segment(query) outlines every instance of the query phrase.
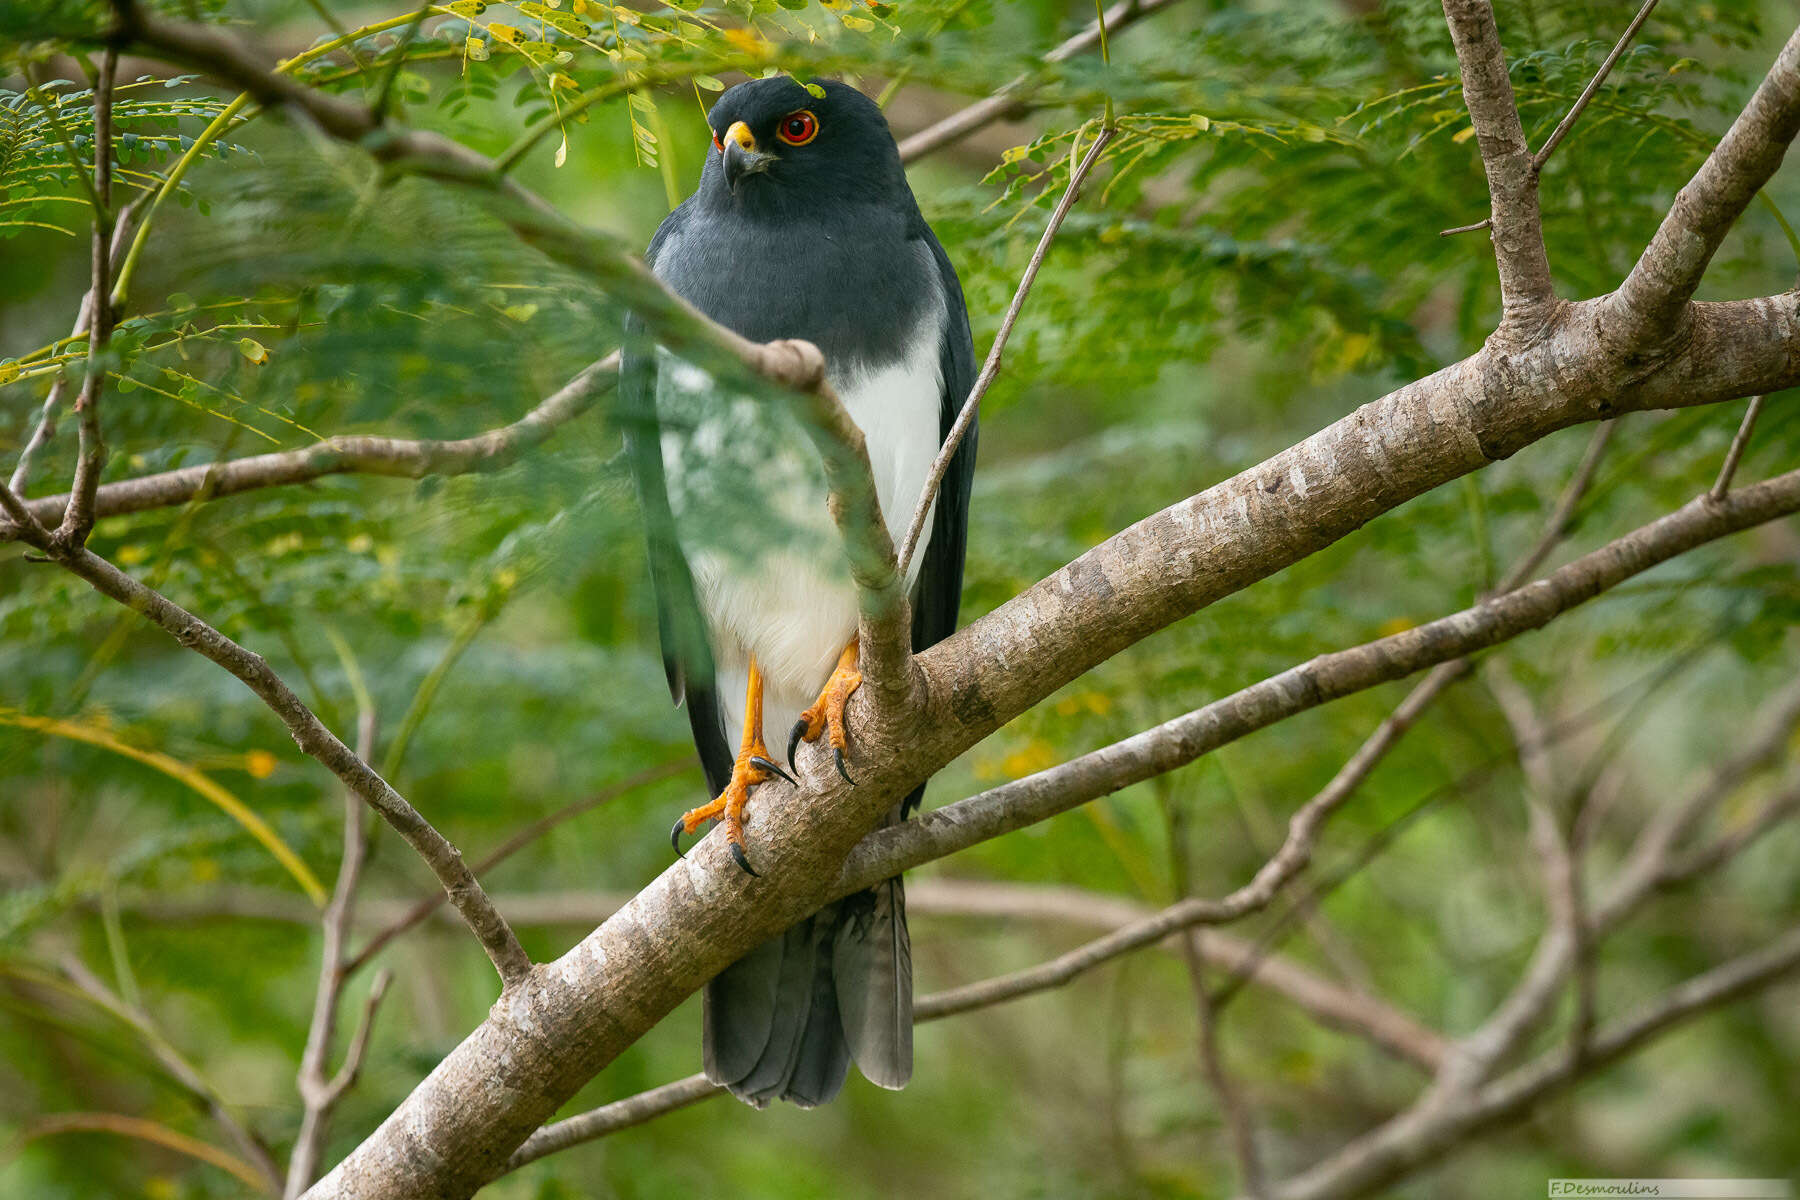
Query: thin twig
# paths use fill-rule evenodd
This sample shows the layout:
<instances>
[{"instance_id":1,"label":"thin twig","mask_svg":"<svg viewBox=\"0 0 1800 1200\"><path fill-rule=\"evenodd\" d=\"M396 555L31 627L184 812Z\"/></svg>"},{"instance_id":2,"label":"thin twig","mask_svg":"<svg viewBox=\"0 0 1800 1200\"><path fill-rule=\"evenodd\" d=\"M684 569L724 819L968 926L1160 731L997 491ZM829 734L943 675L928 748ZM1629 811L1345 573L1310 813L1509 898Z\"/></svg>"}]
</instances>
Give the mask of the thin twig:
<instances>
[{"instance_id":1,"label":"thin twig","mask_svg":"<svg viewBox=\"0 0 1800 1200\"><path fill-rule=\"evenodd\" d=\"M1763 405L1765 397L1759 394L1752 396L1739 428L1734 436L1715 483L1708 493L1709 499L1716 502L1724 498L1730 487L1741 459L1746 449Z\"/></svg>"},{"instance_id":2,"label":"thin twig","mask_svg":"<svg viewBox=\"0 0 1800 1200\"><path fill-rule=\"evenodd\" d=\"M22 498L27 494L38 455L55 436L56 420L68 379L67 372L58 372L40 409L38 422L21 453L10 480L10 488ZM143 212L150 193L142 193L118 211L114 226L110 256L111 268L115 274L131 237L138 215ZM86 336L93 310L92 290L84 294L70 336L71 340ZM67 507L65 498L54 506L58 515Z\"/></svg>"},{"instance_id":3,"label":"thin twig","mask_svg":"<svg viewBox=\"0 0 1800 1200\"><path fill-rule=\"evenodd\" d=\"M144 615L183 645L220 666L242 681L281 719L301 750L327 767L399 832L435 873L457 911L484 948L506 987L517 984L527 976L532 964L514 934L464 862L459 851L380 775L335 736L263 660L190 612L85 548L67 550L27 529L24 538L106 596Z\"/></svg>"},{"instance_id":4,"label":"thin twig","mask_svg":"<svg viewBox=\"0 0 1800 1200\"><path fill-rule=\"evenodd\" d=\"M289 1162L284 1191L284 1200L293 1200L313 1182L333 1107L339 1095L325 1075L337 1025L337 1011L345 977L344 960L367 843L361 800L352 790L343 788L343 845L338 873L330 901L321 915L322 947L312 1017L296 1080L303 1107L302 1123ZM365 762L373 758L377 718L375 708L365 705L359 713L356 753Z\"/></svg>"},{"instance_id":5,"label":"thin twig","mask_svg":"<svg viewBox=\"0 0 1800 1200\"><path fill-rule=\"evenodd\" d=\"M1591 485L1617 426L1617 418L1597 425L1574 473L1566 484L1536 541L1512 566L1495 588L1496 593L1512 590L1530 578L1566 536L1577 507Z\"/></svg>"},{"instance_id":6,"label":"thin twig","mask_svg":"<svg viewBox=\"0 0 1800 1200\"><path fill-rule=\"evenodd\" d=\"M1114 134L1113 128L1104 127L1086 154L1072 170L1068 186L1052 214L1025 269L982 368L953 425L934 460L911 519L898 559L899 577L905 578L932 506L956 450L974 422L981 400L999 373L1004 349L1050 246L1078 196L1082 182Z\"/></svg>"},{"instance_id":7,"label":"thin twig","mask_svg":"<svg viewBox=\"0 0 1800 1200\"><path fill-rule=\"evenodd\" d=\"M104 357L112 330L114 314L111 304L111 256L115 214L111 210L113 94L118 58L117 46L110 46L104 51L94 92L94 182L95 202L91 251L90 306L86 374L74 405L78 424L78 457L68 505L52 538L59 548L71 550L83 547L94 523L94 500L107 456L99 414L104 388Z\"/></svg>"},{"instance_id":8,"label":"thin twig","mask_svg":"<svg viewBox=\"0 0 1800 1200\"><path fill-rule=\"evenodd\" d=\"M909 163L966 137L994 122L1027 107L1026 94L1033 77L1028 73L1017 76L988 96L901 140L898 148L903 162ZM1109 35L1116 35L1138 21L1174 4L1178 0L1122 0L1104 13L1104 27ZM1101 22L1096 21L1048 52L1043 60L1047 66L1066 61L1097 46L1101 38Z\"/></svg>"},{"instance_id":9,"label":"thin twig","mask_svg":"<svg viewBox=\"0 0 1800 1200\"><path fill-rule=\"evenodd\" d=\"M1545 163L1578 119L1657 4L1659 0L1646 0L1640 8L1599 68L1567 113L1531 160L1531 168L1534 175L1540 173Z\"/></svg>"},{"instance_id":10,"label":"thin twig","mask_svg":"<svg viewBox=\"0 0 1800 1200\"><path fill-rule=\"evenodd\" d=\"M261 1178L260 1186L271 1194L280 1194L281 1174L266 1146L230 1111L217 1089L168 1041L147 1012L122 1000L73 955L66 955L60 964L65 975L81 992L120 1021L131 1027L143 1040L152 1055L173 1080L193 1096Z\"/></svg>"}]
</instances>

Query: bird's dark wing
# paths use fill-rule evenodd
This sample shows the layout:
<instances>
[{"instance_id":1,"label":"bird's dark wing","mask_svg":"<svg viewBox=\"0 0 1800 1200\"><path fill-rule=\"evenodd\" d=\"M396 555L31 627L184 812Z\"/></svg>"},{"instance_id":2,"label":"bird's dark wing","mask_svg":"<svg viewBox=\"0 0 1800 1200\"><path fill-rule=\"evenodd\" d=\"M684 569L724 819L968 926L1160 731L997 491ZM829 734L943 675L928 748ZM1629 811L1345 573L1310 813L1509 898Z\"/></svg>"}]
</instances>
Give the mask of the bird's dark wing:
<instances>
[{"instance_id":1,"label":"bird's dark wing","mask_svg":"<svg viewBox=\"0 0 1800 1200\"><path fill-rule=\"evenodd\" d=\"M648 560L657 610L661 647L672 698L679 702L691 688L712 688L713 664L689 566L678 542L663 468L660 425L656 406L657 366L653 341L634 314L627 317L616 416L622 430L645 527ZM685 216L679 207L662 223L651 242L645 258L653 267L659 249Z\"/></svg>"},{"instance_id":2,"label":"bird's dark wing","mask_svg":"<svg viewBox=\"0 0 1800 1200\"><path fill-rule=\"evenodd\" d=\"M621 427L645 526L647 555L657 611L661 649L672 700L686 703L699 754L710 776L722 767L728 775L732 756L725 740L715 689L714 664L689 565L679 544L664 473L656 401L656 361L654 343L636 316L627 316L616 418ZM658 251L686 217L684 204L663 221L646 252L646 260L654 267Z\"/></svg>"}]
</instances>

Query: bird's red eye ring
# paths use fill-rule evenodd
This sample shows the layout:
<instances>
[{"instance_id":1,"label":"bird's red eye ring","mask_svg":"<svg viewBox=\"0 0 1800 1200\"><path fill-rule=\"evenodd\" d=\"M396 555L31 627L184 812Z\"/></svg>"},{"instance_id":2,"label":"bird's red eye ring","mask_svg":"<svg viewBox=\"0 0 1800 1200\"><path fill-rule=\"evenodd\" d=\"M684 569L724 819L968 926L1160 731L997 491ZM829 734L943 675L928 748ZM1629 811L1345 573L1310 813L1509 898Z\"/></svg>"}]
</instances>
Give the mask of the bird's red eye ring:
<instances>
[{"instance_id":1,"label":"bird's red eye ring","mask_svg":"<svg viewBox=\"0 0 1800 1200\"><path fill-rule=\"evenodd\" d=\"M783 118L777 128L777 136L783 143L794 146L802 146L815 139L819 128L817 119L811 111L803 109L789 114Z\"/></svg>"},{"instance_id":2,"label":"bird's red eye ring","mask_svg":"<svg viewBox=\"0 0 1800 1200\"><path fill-rule=\"evenodd\" d=\"M719 135L715 131L711 138L713 149L723 155L723 145Z\"/></svg>"}]
</instances>

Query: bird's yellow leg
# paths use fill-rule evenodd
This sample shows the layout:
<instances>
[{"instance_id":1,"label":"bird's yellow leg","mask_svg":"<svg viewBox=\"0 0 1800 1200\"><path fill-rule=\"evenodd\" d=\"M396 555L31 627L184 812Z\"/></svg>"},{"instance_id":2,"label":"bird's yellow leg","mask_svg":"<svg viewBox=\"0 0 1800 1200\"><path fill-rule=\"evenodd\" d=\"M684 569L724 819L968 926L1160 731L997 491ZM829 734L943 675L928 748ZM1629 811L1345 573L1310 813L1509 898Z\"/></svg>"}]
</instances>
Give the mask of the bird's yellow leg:
<instances>
[{"instance_id":1,"label":"bird's yellow leg","mask_svg":"<svg viewBox=\"0 0 1800 1200\"><path fill-rule=\"evenodd\" d=\"M776 776L794 781L770 759L763 737L763 680L753 655L749 660L745 712L740 744L730 780L722 793L708 804L690 811L676 822L671 839L679 849L679 838L683 833L692 834L702 825L713 820L723 820L732 857L743 870L752 875L759 874L749 864L743 844L743 814L748 801L750 787Z\"/></svg>"},{"instance_id":2,"label":"bird's yellow leg","mask_svg":"<svg viewBox=\"0 0 1800 1200\"><path fill-rule=\"evenodd\" d=\"M790 733L787 756L790 766L794 766L794 754L800 741L813 742L827 731L835 765L846 782L855 783L846 769L845 755L847 740L844 712L848 699L861 683L858 639L854 636L842 652L835 668L814 704L801 713Z\"/></svg>"}]
</instances>

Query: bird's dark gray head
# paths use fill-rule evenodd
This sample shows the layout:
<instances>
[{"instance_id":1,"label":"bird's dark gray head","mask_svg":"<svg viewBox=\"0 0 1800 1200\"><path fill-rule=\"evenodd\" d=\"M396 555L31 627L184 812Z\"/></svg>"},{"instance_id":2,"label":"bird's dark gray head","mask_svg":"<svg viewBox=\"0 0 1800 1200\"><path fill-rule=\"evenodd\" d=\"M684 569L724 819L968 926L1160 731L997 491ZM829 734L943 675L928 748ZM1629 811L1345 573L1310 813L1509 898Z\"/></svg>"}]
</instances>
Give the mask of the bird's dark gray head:
<instances>
[{"instance_id":1,"label":"bird's dark gray head","mask_svg":"<svg viewBox=\"0 0 1800 1200\"><path fill-rule=\"evenodd\" d=\"M895 141L877 104L851 86L835 81L814 81L824 94L820 97L790 77L778 76L742 83L725 92L707 115L714 139L703 170L699 193L709 201L771 214L867 203L911 203Z\"/></svg>"}]
</instances>

